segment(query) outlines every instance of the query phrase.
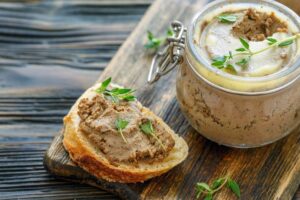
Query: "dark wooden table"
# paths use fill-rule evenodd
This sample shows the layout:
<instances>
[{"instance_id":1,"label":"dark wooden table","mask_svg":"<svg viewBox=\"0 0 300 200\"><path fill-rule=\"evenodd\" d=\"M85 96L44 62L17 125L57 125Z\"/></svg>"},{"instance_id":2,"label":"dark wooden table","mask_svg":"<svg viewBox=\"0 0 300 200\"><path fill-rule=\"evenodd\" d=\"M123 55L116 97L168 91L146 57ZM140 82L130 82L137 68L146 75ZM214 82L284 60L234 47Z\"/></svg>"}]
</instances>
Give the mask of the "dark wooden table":
<instances>
[{"instance_id":1,"label":"dark wooden table","mask_svg":"<svg viewBox=\"0 0 300 200\"><path fill-rule=\"evenodd\" d=\"M53 138L62 127L62 118L68 111L70 107L81 93L96 80L118 48L131 32L150 4L153 0L118 0L110 1L106 0L42 1L9 1L0 3L0 153L0 199L75 199L116 199L116 197L103 191L89 186L71 183L55 179L45 171L42 163L43 155ZM300 192L299 190L294 199L300 199Z\"/></svg>"}]
</instances>

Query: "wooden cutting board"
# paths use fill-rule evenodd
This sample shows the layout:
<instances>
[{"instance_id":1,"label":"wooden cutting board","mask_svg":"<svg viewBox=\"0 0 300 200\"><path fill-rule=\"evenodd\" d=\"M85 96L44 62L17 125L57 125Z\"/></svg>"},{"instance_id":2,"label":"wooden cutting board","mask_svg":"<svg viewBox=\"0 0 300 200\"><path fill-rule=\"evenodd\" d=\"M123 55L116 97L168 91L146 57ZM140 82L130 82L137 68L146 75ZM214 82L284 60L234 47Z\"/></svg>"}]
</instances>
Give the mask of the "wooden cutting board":
<instances>
[{"instance_id":1,"label":"wooden cutting board","mask_svg":"<svg viewBox=\"0 0 300 200\"><path fill-rule=\"evenodd\" d=\"M146 78L151 60L151 56L145 50L143 45L146 41L146 31L151 30L154 34L163 35L170 22L176 19L182 21L187 24L193 14L201 9L208 2L204 0L156 0L139 24L114 57L100 78L99 82L110 76L116 83L139 90L137 94L139 100L161 117L179 134L183 136L190 146L189 155L185 162L163 175L143 183L133 184L125 184L111 183L97 179L82 170L71 161L62 145L62 134L57 136L45 155L44 164L49 171L58 177L77 182L86 183L112 192L124 199L195 199L194 185L199 181L210 182L216 178L229 175L240 184L242 199L250 200L254 199L261 200L277 199L284 200L292 198L300 183L300 127L287 137L273 144L264 147L253 149L233 149L218 145L204 138L190 127L181 112L177 103L175 90L176 70L164 77L152 86L146 85ZM214 197L222 200L237 198L225 188Z\"/></svg>"}]
</instances>

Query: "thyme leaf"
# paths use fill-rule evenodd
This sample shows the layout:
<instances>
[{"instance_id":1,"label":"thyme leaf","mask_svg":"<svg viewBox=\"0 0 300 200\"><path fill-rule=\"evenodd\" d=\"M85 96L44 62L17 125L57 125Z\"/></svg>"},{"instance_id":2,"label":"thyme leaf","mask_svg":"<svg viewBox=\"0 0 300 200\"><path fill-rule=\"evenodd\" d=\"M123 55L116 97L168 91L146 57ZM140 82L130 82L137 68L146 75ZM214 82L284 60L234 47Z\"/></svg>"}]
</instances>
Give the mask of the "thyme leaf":
<instances>
[{"instance_id":1,"label":"thyme leaf","mask_svg":"<svg viewBox=\"0 0 300 200\"><path fill-rule=\"evenodd\" d=\"M199 182L196 184L196 188L201 189L199 190L206 191L204 190L211 192L212 190L208 184L203 182Z\"/></svg>"},{"instance_id":2,"label":"thyme leaf","mask_svg":"<svg viewBox=\"0 0 300 200\"><path fill-rule=\"evenodd\" d=\"M167 36L171 36L170 37L174 35L174 33L172 29L170 28L168 28L167 31Z\"/></svg>"},{"instance_id":3,"label":"thyme leaf","mask_svg":"<svg viewBox=\"0 0 300 200\"><path fill-rule=\"evenodd\" d=\"M219 178L213 181L214 182L210 185L204 182L200 182L196 183L196 188L195 186L196 194L196 198L198 199L203 193L205 196L204 200L211 200L213 199L213 195L220 190L225 186L227 186L236 196L240 198L241 195L239 185L233 180L230 177L226 176L225 177Z\"/></svg>"},{"instance_id":4,"label":"thyme leaf","mask_svg":"<svg viewBox=\"0 0 300 200\"><path fill-rule=\"evenodd\" d=\"M244 39L243 38L239 38L240 41L243 46L246 50L249 50L250 46L248 42Z\"/></svg>"},{"instance_id":5,"label":"thyme leaf","mask_svg":"<svg viewBox=\"0 0 300 200\"><path fill-rule=\"evenodd\" d=\"M97 89L96 90L97 93L103 93L107 88L111 81L111 77L109 77L109 78L102 82L100 87Z\"/></svg>"},{"instance_id":6,"label":"thyme leaf","mask_svg":"<svg viewBox=\"0 0 300 200\"><path fill-rule=\"evenodd\" d=\"M294 40L292 39L288 40L287 40L278 44L279 47L284 47L288 46L292 44Z\"/></svg>"},{"instance_id":7,"label":"thyme leaf","mask_svg":"<svg viewBox=\"0 0 300 200\"><path fill-rule=\"evenodd\" d=\"M227 64L226 69L228 69L228 70L233 72L236 73L237 72L234 66L230 64Z\"/></svg>"},{"instance_id":8,"label":"thyme leaf","mask_svg":"<svg viewBox=\"0 0 300 200\"><path fill-rule=\"evenodd\" d=\"M246 57L248 58L243 58L239 61L234 64L238 65L242 67L245 67L248 63L250 59L250 57Z\"/></svg>"},{"instance_id":9,"label":"thyme leaf","mask_svg":"<svg viewBox=\"0 0 300 200\"><path fill-rule=\"evenodd\" d=\"M236 73L236 71L235 67L231 64L230 65L229 60L233 58L231 53L230 51L228 56L225 56L213 58L213 62L211 64L219 69L223 69L224 68L229 71L233 73Z\"/></svg>"},{"instance_id":10,"label":"thyme leaf","mask_svg":"<svg viewBox=\"0 0 300 200\"><path fill-rule=\"evenodd\" d=\"M162 39L154 37L153 33L149 31L147 31L148 42L146 43L144 47L147 49L156 49L161 45L162 41Z\"/></svg>"},{"instance_id":11,"label":"thyme leaf","mask_svg":"<svg viewBox=\"0 0 300 200\"><path fill-rule=\"evenodd\" d=\"M234 51L240 52L244 52L248 50L244 48L239 48Z\"/></svg>"},{"instance_id":12,"label":"thyme leaf","mask_svg":"<svg viewBox=\"0 0 300 200\"><path fill-rule=\"evenodd\" d=\"M217 17L219 21L219 22L224 23L232 23L236 22L237 18L237 17L236 15L228 14L223 14Z\"/></svg>"},{"instance_id":13,"label":"thyme leaf","mask_svg":"<svg viewBox=\"0 0 300 200\"><path fill-rule=\"evenodd\" d=\"M117 118L115 122L115 126L118 131L120 134L124 142L127 143L127 141L123 134L122 130L125 129L129 122L123 119L119 118Z\"/></svg>"},{"instance_id":14,"label":"thyme leaf","mask_svg":"<svg viewBox=\"0 0 300 200\"><path fill-rule=\"evenodd\" d=\"M211 187L212 189L216 189L222 185L224 183L225 179L226 178L220 178L215 180L214 180Z\"/></svg>"},{"instance_id":15,"label":"thyme leaf","mask_svg":"<svg viewBox=\"0 0 300 200\"><path fill-rule=\"evenodd\" d=\"M216 67L220 69L224 68L225 63L227 59L227 57L225 56L221 56L223 57L216 57L212 59L213 62L211 64Z\"/></svg>"},{"instance_id":16,"label":"thyme leaf","mask_svg":"<svg viewBox=\"0 0 300 200\"><path fill-rule=\"evenodd\" d=\"M166 34L166 36L162 38L155 37L153 33L151 31L147 31L147 36L148 40L146 44L143 46L147 49L153 49L157 50L160 46L164 44L168 36L169 37L170 37L174 35L174 33L172 29L170 28L168 28Z\"/></svg>"},{"instance_id":17,"label":"thyme leaf","mask_svg":"<svg viewBox=\"0 0 300 200\"><path fill-rule=\"evenodd\" d=\"M120 88L116 87L112 89L111 90L107 89L109 85L111 82L111 77L109 77L109 78L102 82L100 87L95 90L96 93L105 95L105 96L110 98L114 103L119 103L120 100L129 101L133 101L137 98L134 95L135 90L134 90L127 88Z\"/></svg>"},{"instance_id":18,"label":"thyme leaf","mask_svg":"<svg viewBox=\"0 0 300 200\"><path fill-rule=\"evenodd\" d=\"M212 193L208 193L205 197L204 200L212 200L213 196L212 197Z\"/></svg>"},{"instance_id":19,"label":"thyme leaf","mask_svg":"<svg viewBox=\"0 0 300 200\"><path fill-rule=\"evenodd\" d=\"M232 190L233 194L234 192L236 196L240 197L241 196L240 191L239 185L233 180L229 178L228 179L228 183L227 181L228 185L228 187Z\"/></svg>"},{"instance_id":20,"label":"thyme leaf","mask_svg":"<svg viewBox=\"0 0 300 200\"><path fill-rule=\"evenodd\" d=\"M140 125L140 128L141 130L144 134L155 138L161 147L165 150L165 147L161 141L156 135L154 132L154 129L152 124L150 120L148 120L148 121Z\"/></svg>"},{"instance_id":21,"label":"thyme leaf","mask_svg":"<svg viewBox=\"0 0 300 200\"><path fill-rule=\"evenodd\" d=\"M277 39L270 37L268 37L267 40L268 40L268 44L271 45L272 45L277 42Z\"/></svg>"}]
</instances>

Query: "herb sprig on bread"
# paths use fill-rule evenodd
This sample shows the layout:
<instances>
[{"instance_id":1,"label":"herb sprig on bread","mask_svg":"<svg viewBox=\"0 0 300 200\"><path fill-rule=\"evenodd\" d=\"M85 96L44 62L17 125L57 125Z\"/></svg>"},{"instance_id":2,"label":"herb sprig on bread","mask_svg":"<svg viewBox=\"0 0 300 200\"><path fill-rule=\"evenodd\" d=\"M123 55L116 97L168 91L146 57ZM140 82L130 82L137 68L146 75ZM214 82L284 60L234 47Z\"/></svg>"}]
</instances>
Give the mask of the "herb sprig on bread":
<instances>
[{"instance_id":1,"label":"herb sprig on bread","mask_svg":"<svg viewBox=\"0 0 300 200\"><path fill-rule=\"evenodd\" d=\"M123 100L126 101L133 101L137 98L134 95L135 90L127 88L123 88L115 87L110 90L108 87L110 85L111 81L111 77L109 77L109 78L102 82L100 87L95 90L98 94L102 94L107 97L111 99L114 103L118 103Z\"/></svg>"}]
</instances>

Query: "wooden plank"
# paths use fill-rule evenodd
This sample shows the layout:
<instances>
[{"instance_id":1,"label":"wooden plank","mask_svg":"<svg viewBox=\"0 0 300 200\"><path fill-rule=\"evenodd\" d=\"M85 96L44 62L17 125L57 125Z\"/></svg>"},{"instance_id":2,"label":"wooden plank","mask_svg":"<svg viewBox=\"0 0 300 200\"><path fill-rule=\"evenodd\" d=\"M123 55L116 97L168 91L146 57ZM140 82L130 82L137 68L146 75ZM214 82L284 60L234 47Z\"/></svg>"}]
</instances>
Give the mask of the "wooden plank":
<instances>
[{"instance_id":1,"label":"wooden plank","mask_svg":"<svg viewBox=\"0 0 300 200\"><path fill-rule=\"evenodd\" d=\"M299 144L300 138L299 127L288 137L265 147L245 150L239 149L232 149L217 145L203 138L190 127L181 112L176 101L175 90L176 72L172 72L153 86L146 86L147 71L151 57L144 49L143 45L146 39L146 31L150 30L157 34L163 34L171 21L178 19L187 24L192 14L201 9L207 1L195 0L186 1L174 0L156 0L137 27L119 50L101 76L99 82L110 76L119 84L138 89L138 98L145 105L149 107L166 121L174 130L185 138L189 145L190 151L188 159L182 164L166 174L141 184L117 184L100 181L98 182L92 177L73 164L66 155L61 145L61 136L56 138L45 157L45 163L52 173L74 180L78 180L114 192L123 198L134 199L138 196L142 199L191 199L195 197L194 186L198 180L208 182L216 178L228 174L240 184L243 199L291 199L299 186L300 178L300 148ZM216 199L235 199L234 195L225 190L216 195Z\"/></svg>"},{"instance_id":2,"label":"wooden plank","mask_svg":"<svg viewBox=\"0 0 300 200\"><path fill-rule=\"evenodd\" d=\"M114 195L90 186L72 183L56 179L48 173L43 166L43 156L50 143L61 127L62 119L78 96L97 79L99 75L124 40L134 27L151 2L147 0L106 1L102 0L54 1L42 0L40 1L0 1L0 8L0 140L0 199L93 199L117 199Z\"/></svg>"}]
</instances>

